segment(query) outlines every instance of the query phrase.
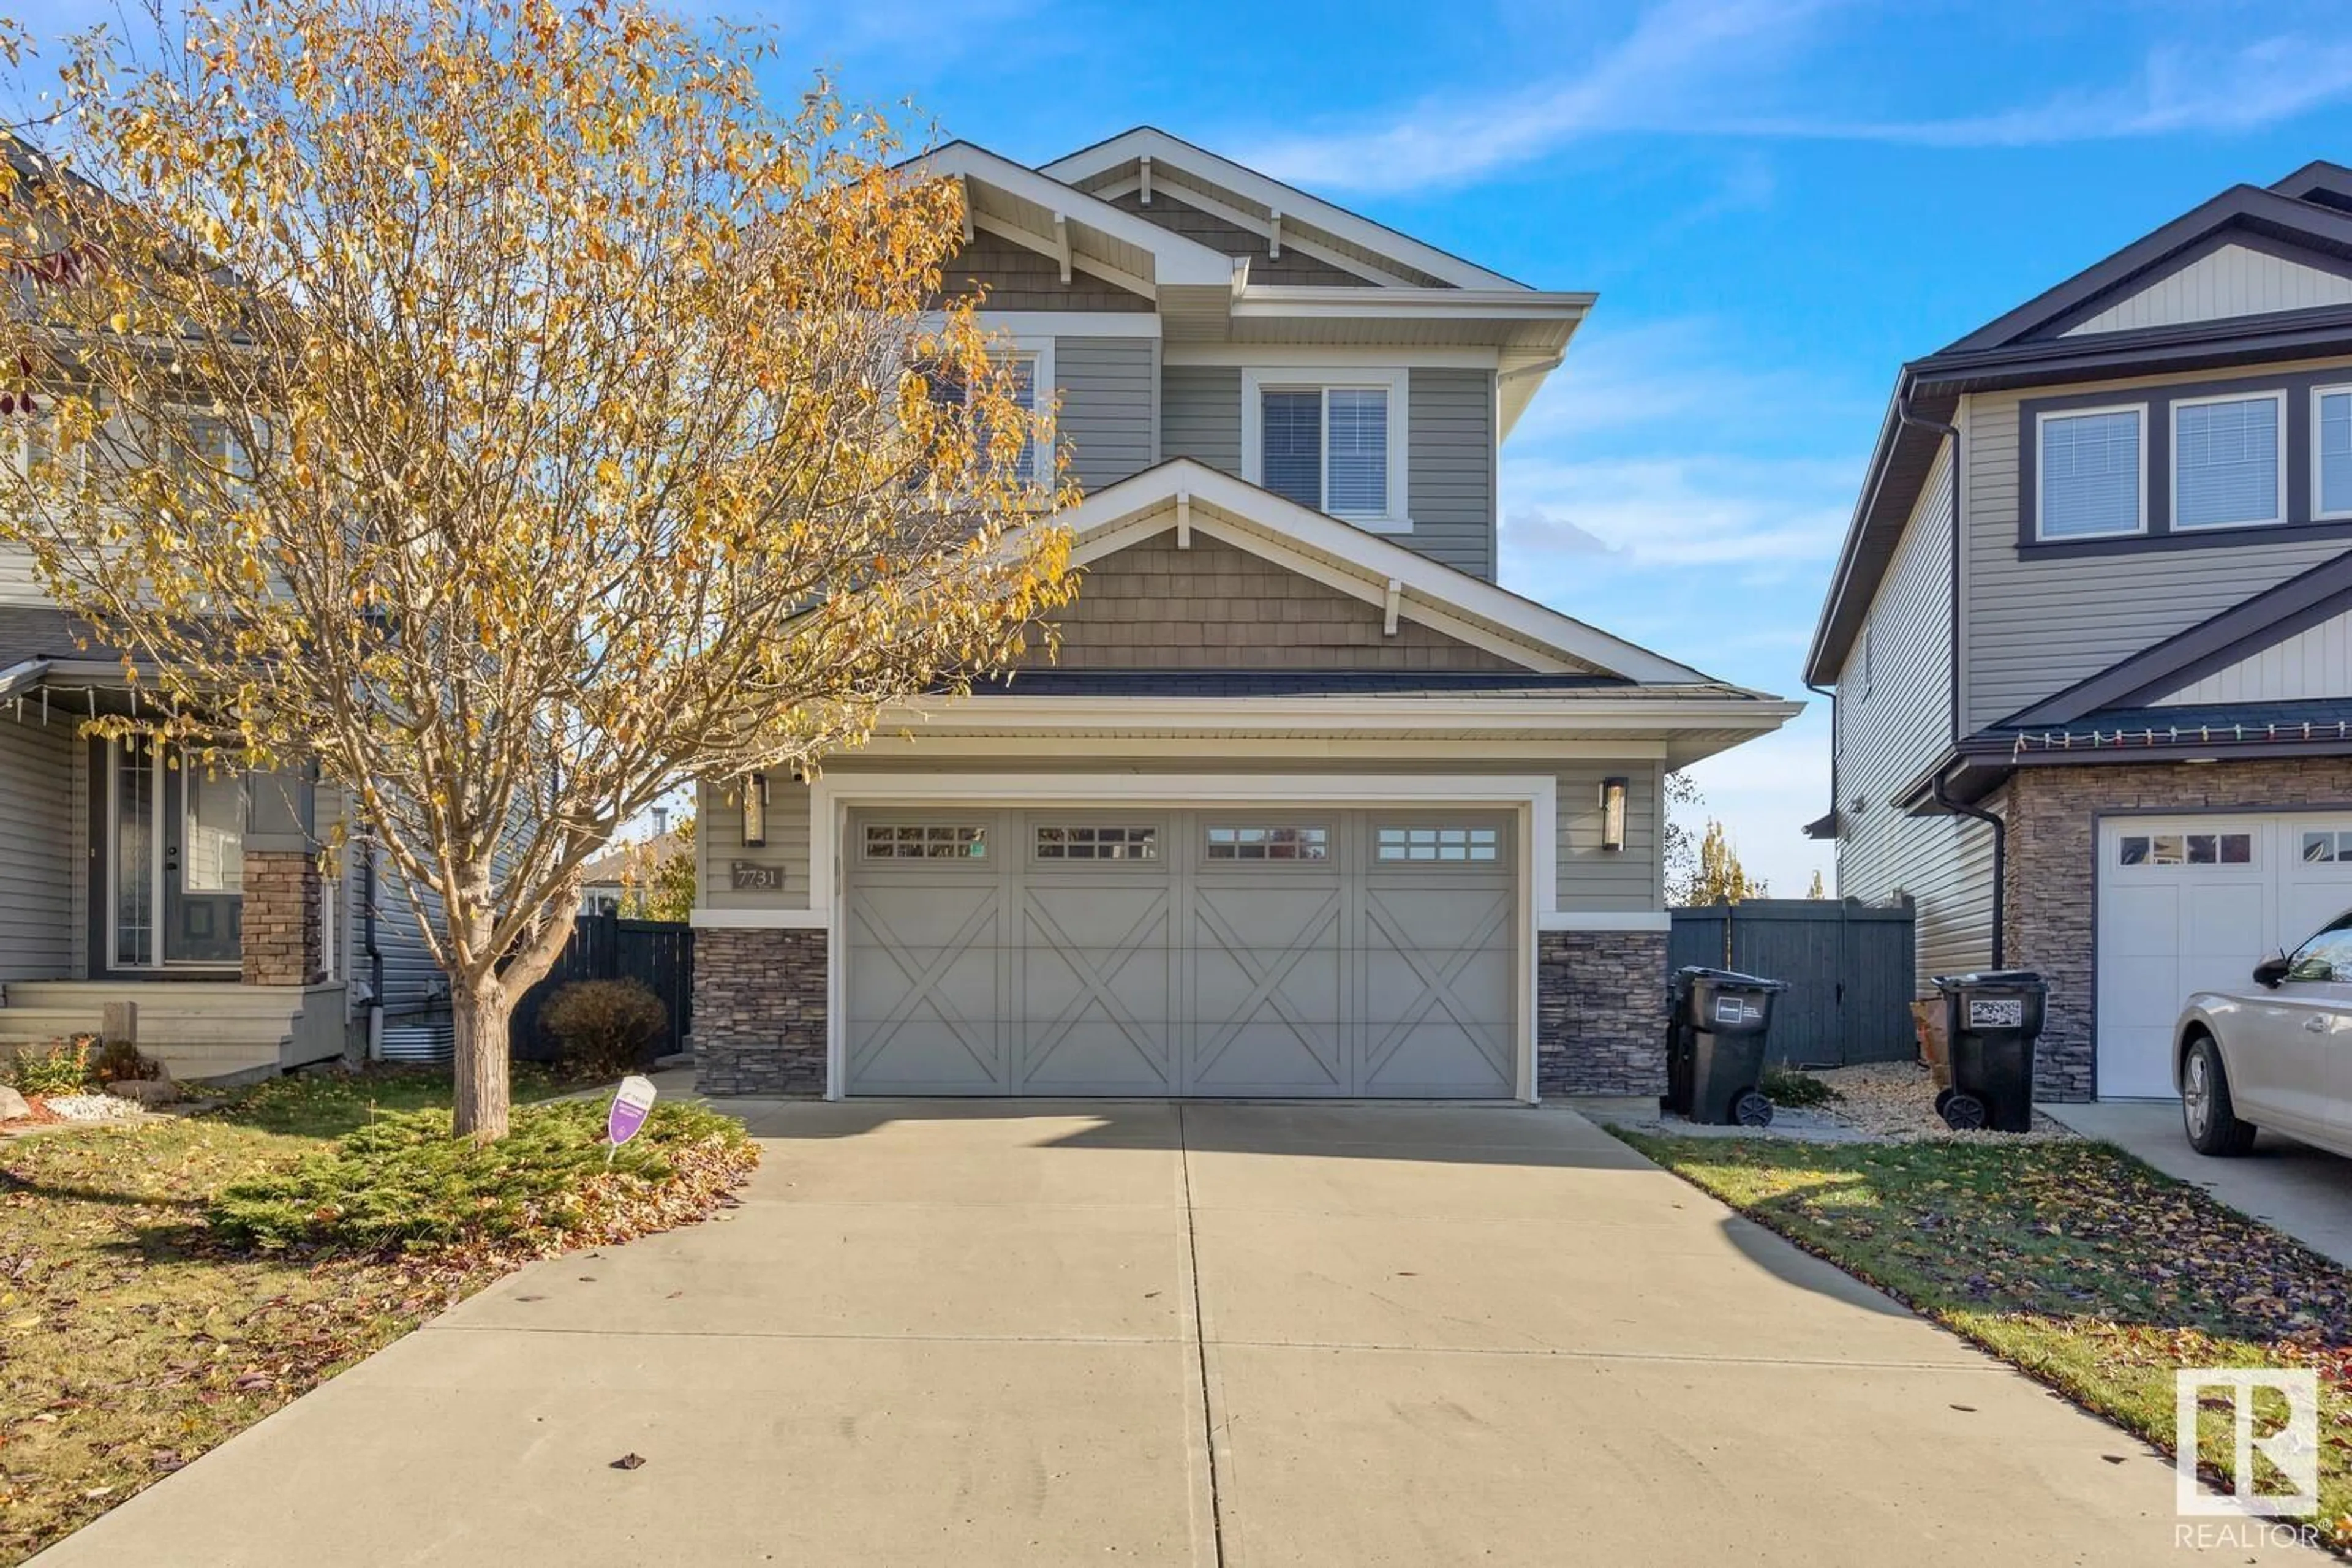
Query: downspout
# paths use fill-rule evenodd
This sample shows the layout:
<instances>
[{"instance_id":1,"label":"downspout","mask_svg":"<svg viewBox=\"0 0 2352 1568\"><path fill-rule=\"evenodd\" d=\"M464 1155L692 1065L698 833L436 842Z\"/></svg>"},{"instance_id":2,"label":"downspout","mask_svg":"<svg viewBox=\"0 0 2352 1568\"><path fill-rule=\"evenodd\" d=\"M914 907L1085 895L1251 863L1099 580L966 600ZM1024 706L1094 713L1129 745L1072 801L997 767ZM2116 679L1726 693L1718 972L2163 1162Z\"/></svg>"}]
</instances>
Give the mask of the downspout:
<instances>
[{"instance_id":1,"label":"downspout","mask_svg":"<svg viewBox=\"0 0 2352 1568\"><path fill-rule=\"evenodd\" d=\"M376 848L373 839L364 840L362 860L363 897L363 952L369 963L370 973L368 1008L367 1049L370 1061L381 1060L383 1017L383 958L378 943Z\"/></svg>"},{"instance_id":2,"label":"downspout","mask_svg":"<svg viewBox=\"0 0 2352 1568\"><path fill-rule=\"evenodd\" d=\"M2000 816L1977 805L1961 804L1948 794L1944 772L1939 767L1931 784L1933 797L1944 809L1990 825L1993 848L1991 903L1992 933L1990 968L1997 972L2005 967L2004 945L2005 821Z\"/></svg>"}]
</instances>

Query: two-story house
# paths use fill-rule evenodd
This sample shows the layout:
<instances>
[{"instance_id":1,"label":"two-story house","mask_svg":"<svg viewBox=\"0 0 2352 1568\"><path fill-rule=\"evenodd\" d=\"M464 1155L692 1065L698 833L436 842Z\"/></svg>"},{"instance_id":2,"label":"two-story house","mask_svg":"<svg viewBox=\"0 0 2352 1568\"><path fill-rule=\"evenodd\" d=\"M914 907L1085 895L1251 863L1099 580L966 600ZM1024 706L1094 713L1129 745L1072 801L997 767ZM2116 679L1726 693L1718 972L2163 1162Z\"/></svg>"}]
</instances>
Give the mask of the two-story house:
<instances>
[{"instance_id":1,"label":"two-story house","mask_svg":"<svg viewBox=\"0 0 2352 1568\"><path fill-rule=\"evenodd\" d=\"M1907 895L1917 908L1918 980L1991 963L2041 970L2052 987L2036 1092L2059 1100L2172 1095L2171 1029L2185 994L2205 984L2242 984L2255 960L2352 907L2352 170L2317 163L2267 188L2233 187L1943 350L1901 369L1807 660L1807 683L1835 689L1834 805L1809 832L1836 838L1840 892L1875 902Z\"/></svg>"},{"instance_id":2,"label":"two-story house","mask_svg":"<svg viewBox=\"0 0 2352 1568\"><path fill-rule=\"evenodd\" d=\"M1654 1092L1664 1080L1664 773L1779 725L1795 711L1497 585L1497 450L1592 305L1591 294L1537 290L1157 131L1139 128L1034 169L959 142L917 161L916 172L961 181L970 225L950 286L984 289L983 320L1055 400L1055 436L1087 494L1065 515L1083 575L1057 653L969 698L897 715L872 744L818 771L700 795L694 1044L706 1092L1538 1098L1542 1092Z\"/></svg>"}]
</instances>

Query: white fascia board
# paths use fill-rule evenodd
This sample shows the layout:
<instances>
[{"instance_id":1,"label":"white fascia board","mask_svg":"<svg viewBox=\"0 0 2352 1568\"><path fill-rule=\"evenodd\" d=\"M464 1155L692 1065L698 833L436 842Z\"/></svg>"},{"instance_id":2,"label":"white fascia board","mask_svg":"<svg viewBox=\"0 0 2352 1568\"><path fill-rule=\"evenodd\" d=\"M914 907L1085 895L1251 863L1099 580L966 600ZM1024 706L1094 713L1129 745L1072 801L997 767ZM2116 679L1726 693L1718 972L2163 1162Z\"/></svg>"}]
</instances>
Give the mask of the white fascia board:
<instances>
[{"instance_id":1,"label":"white fascia board","mask_svg":"<svg viewBox=\"0 0 2352 1568\"><path fill-rule=\"evenodd\" d=\"M1370 593L1384 594L1387 579L1396 578L1403 588L1407 618L1427 620L1419 606L1453 611L1578 661L1640 682L1712 685L1702 673L1347 523L1292 502L1192 458L1180 457L1097 491L1056 518L1082 546L1089 533L1139 518L1171 502L1179 490L1269 532L1361 568ZM1211 527L1195 508L1194 528Z\"/></svg>"},{"instance_id":2,"label":"white fascia board","mask_svg":"<svg viewBox=\"0 0 2352 1568\"><path fill-rule=\"evenodd\" d=\"M1058 181L1077 182L1141 157L1150 156L1158 171L1171 169L1190 173L1244 198L1399 261L1466 289L1519 287L1513 280L1151 127L1140 127L1042 166L1042 173ZM1171 199L1183 200L1181 193L1170 188Z\"/></svg>"},{"instance_id":3,"label":"white fascia board","mask_svg":"<svg viewBox=\"0 0 2352 1568\"><path fill-rule=\"evenodd\" d=\"M1280 244L1381 287L1425 287L1391 257L1377 261L1322 244L1300 232L1301 226L1295 213L1286 224L1280 217L1262 217L1221 200L1198 186L1181 182L1160 188L1166 201L1210 214L1267 241L1272 258L1278 232ZM1140 178L1121 180L1092 193L1111 202L1141 189Z\"/></svg>"},{"instance_id":4,"label":"white fascia board","mask_svg":"<svg viewBox=\"0 0 2352 1568\"><path fill-rule=\"evenodd\" d=\"M1723 697L1654 698L1500 695L1482 698L1290 697L1138 698L1018 695L1015 691L886 709L877 721L880 728L975 733L1041 733L1079 731L1240 735L1328 732L1409 736L1447 731L1469 735L1513 735L1670 737L1678 732L1769 734L1802 711L1802 703Z\"/></svg>"},{"instance_id":5,"label":"white fascia board","mask_svg":"<svg viewBox=\"0 0 2352 1568\"><path fill-rule=\"evenodd\" d=\"M1047 209L1065 213L1070 220L1144 249L1153 256L1156 285L1231 285L1234 261L1223 253L1117 207L1050 175L1033 170L966 142L956 142L900 165L918 177L961 175L972 182L992 184Z\"/></svg>"},{"instance_id":6,"label":"white fascia board","mask_svg":"<svg viewBox=\"0 0 2352 1568\"><path fill-rule=\"evenodd\" d=\"M1589 292L1555 292L1252 284L1245 285L1232 310L1235 320L1371 319L1392 321L1465 321L1559 323L1562 346L1589 313L1598 296Z\"/></svg>"},{"instance_id":7,"label":"white fascia board","mask_svg":"<svg viewBox=\"0 0 2352 1568\"><path fill-rule=\"evenodd\" d=\"M1613 911L1557 910L1538 912L1538 929L1548 931L1664 932L1672 931L1671 914L1666 911Z\"/></svg>"},{"instance_id":8,"label":"white fascia board","mask_svg":"<svg viewBox=\"0 0 2352 1568\"><path fill-rule=\"evenodd\" d=\"M974 320L982 331L1030 337L1115 337L1160 339L1162 321L1157 311L1073 311L992 310L984 309L974 312Z\"/></svg>"},{"instance_id":9,"label":"white fascia board","mask_svg":"<svg viewBox=\"0 0 2352 1568\"><path fill-rule=\"evenodd\" d=\"M1467 346L1234 343L1185 341L1168 342L1162 352L1163 364L1226 367L1262 367L1278 360L1282 364L1327 368L1467 369L1495 371L1500 368L1504 351L1495 346Z\"/></svg>"},{"instance_id":10,"label":"white fascia board","mask_svg":"<svg viewBox=\"0 0 2352 1568\"><path fill-rule=\"evenodd\" d=\"M37 685L49 672L52 664L46 658L35 658L18 663L0 671L0 696L5 696Z\"/></svg>"},{"instance_id":11,"label":"white fascia board","mask_svg":"<svg viewBox=\"0 0 2352 1568\"><path fill-rule=\"evenodd\" d=\"M826 910L800 909L717 909L698 906L690 911L689 924L698 929L770 930L824 930L829 921Z\"/></svg>"}]
</instances>

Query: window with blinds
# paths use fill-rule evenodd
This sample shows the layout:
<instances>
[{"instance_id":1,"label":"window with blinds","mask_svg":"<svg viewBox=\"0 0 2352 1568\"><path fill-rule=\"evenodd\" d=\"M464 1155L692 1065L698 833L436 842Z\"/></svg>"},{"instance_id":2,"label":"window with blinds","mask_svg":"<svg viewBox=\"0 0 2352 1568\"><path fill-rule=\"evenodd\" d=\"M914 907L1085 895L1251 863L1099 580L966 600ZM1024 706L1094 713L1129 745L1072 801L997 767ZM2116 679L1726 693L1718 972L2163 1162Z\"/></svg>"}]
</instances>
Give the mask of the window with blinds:
<instances>
[{"instance_id":1,"label":"window with blinds","mask_svg":"<svg viewBox=\"0 0 2352 1568\"><path fill-rule=\"evenodd\" d=\"M2314 392L2313 429L2314 508L2320 515L2335 517L2352 516L2352 387L2321 387Z\"/></svg>"},{"instance_id":2,"label":"window with blinds","mask_svg":"<svg viewBox=\"0 0 2352 1568\"><path fill-rule=\"evenodd\" d=\"M1381 387L1268 387L1260 393L1260 483L1266 489L1300 504L1340 517L1374 518L1388 516L1390 509L1390 392Z\"/></svg>"},{"instance_id":3,"label":"window with blinds","mask_svg":"<svg viewBox=\"0 0 2352 1568\"><path fill-rule=\"evenodd\" d=\"M2283 486L2284 393L2267 393L2250 395L2179 401L2173 404L2173 526L2177 529L2268 524L2282 521L2285 510Z\"/></svg>"},{"instance_id":4,"label":"window with blinds","mask_svg":"<svg viewBox=\"0 0 2352 1568\"><path fill-rule=\"evenodd\" d=\"M2145 408L2135 407L2041 416L2039 427L2037 534L2043 540L2063 540L2140 532L2145 526L2143 446Z\"/></svg>"}]
</instances>

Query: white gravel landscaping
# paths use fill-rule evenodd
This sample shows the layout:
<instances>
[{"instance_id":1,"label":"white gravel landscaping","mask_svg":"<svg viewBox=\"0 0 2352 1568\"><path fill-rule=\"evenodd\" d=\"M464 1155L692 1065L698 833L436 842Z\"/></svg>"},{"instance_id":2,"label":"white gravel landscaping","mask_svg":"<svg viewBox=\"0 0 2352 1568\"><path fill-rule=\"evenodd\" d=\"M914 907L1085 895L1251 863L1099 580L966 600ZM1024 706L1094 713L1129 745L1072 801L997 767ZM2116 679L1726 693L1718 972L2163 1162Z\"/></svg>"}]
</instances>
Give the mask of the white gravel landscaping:
<instances>
[{"instance_id":1,"label":"white gravel landscaping","mask_svg":"<svg viewBox=\"0 0 2352 1568\"><path fill-rule=\"evenodd\" d=\"M1697 1124L1661 1112L1654 1099L1578 1100L1576 1109L1595 1119L1643 1129L1704 1137L1762 1137L1832 1143L1935 1141L2048 1141L2078 1136L2037 1109L2033 1115L2033 1131L2020 1134L1986 1131L1960 1132L1948 1129L1936 1112L1931 1076L1924 1063L1887 1062L1808 1072L1835 1091L1838 1098L1818 1106L1778 1108L1769 1129Z\"/></svg>"},{"instance_id":2,"label":"white gravel landscaping","mask_svg":"<svg viewBox=\"0 0 2352 1568\"><path fill-rule=\"evenodd\" d=\"M142 1108L134 1102L108 1094L93 1093L43 1097L43 1104L57 1116L70 1121L95 1121L138 1117L142 1113Z\"/></svg>"}]
</instances>

